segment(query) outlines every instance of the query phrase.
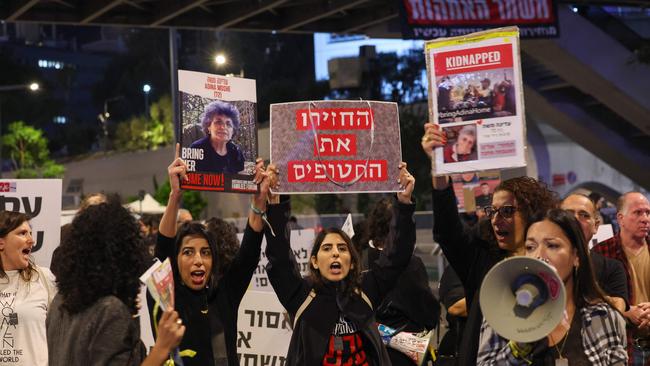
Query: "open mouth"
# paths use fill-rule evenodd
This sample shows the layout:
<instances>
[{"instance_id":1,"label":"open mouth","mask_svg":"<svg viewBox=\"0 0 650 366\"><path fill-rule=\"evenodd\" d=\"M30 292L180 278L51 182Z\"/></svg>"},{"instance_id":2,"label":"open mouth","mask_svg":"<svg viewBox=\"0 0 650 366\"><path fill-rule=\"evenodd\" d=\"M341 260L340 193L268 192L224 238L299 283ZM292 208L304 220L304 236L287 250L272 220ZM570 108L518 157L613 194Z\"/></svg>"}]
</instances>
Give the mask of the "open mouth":
<instances>
[{"instance_id":1,"label":"open mouth","mask_svg":"<svg viewBox=\"0 0 650 366\"><path fill-rule=\"evenodd\" d=\"M509 231L501 229L495 229L494 232L497 239L499 241L505 240L505 239L510 233Z\"/></svg>"},{"instance_id":2,"label":"open mouth","mask_svg":"<svg viewBox=\"0 0 650 366\"><path fill-rule=\"evenodd\" d=\"M22 253L25 255L29 255L31 252L31 248L26 248L22 250Z\"/></svg>"},{"instance_id":3,"label":"open mouth","mask_svg":"<svg viewBox=\"0 0 650 366\"><path fill-rule=\"evenodd\" d=\"M196 270L198 271L193 271L190 273L192 282L195 285L201 285L204 283L206 276L206 272L201 270Z\"/></svg>"},{"instance_id":4,"label":"open mouth","mask_svg":"<svg viewBox=\"0 0 650 366\"><path fill-rule=\"evenodd\" d=\"M341 274L342 270L342 267L340 263L338 262L333 262L330 266L330 270L332 273L333 274Z\"/></svg>"}]
</instances>

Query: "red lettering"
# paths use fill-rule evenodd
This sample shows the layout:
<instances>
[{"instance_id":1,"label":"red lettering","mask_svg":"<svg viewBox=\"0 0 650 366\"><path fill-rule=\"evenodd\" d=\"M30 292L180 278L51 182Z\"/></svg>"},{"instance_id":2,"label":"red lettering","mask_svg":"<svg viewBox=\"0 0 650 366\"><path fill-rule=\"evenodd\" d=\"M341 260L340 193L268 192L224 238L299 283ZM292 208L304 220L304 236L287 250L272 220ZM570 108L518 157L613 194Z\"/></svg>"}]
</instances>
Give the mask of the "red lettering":
<instances>
[{"instance_id":1,"label":"red lettering","mask_svg":"<svg viewBox=\"0 0 650 366\"><path fill-rule=\"evenodd\" d=\"M434 63L436 76L464 73L490 69L511 68L513 65L513 47L511 43L491 46L479 47L454 51L442 52L434 54Z\"/></svg>"},{"instance_id":2,"label":"red lettering","mask_svg":"<svg viewBox=\"0 0 650 366\"><path fill-rule=\"evenodd\" d=\"M371 108L328 108L324 109L299 109L295 111L296 130L310 130L313 128L317 130L367 130L371 129L373 122L373 113Z\"/></svg>"},{"instance_id":3,"label":"red lettering","mask_svg":"<svg viewBox=\"0 0 650 366\"><path fill-rule=\"evenodd\" d=\"M327 182L331 180L338 182L349 182L354 180L361 176L359 181L363 182L376 181L388 181L387 160L351 160L323 161L312 161L288 161L288 181L293 183L296 182Z\"/></svg>"}]
</instances>

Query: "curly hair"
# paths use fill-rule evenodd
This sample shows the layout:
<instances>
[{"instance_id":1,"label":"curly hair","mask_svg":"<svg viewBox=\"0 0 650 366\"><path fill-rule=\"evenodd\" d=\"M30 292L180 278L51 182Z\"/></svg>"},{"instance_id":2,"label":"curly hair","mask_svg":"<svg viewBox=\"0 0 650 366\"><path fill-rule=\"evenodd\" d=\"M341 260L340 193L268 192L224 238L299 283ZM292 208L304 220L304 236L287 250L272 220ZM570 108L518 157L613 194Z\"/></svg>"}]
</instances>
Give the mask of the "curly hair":
<instances>
[{"instance_id":1,"label":"curly hair","mask_svg":"<svg viewBox=\"0 0 650 366\"><path fill-rule=\"evenodd\" d=\"M11 232L23 224L31 219L27 214L13 211L0 211L0 238L4 238ZM30 257L27 268L23 269L19 269L19 272L24 281L30 281L32 277L32 274L36 273L35 266L31 257ZM4 265L0 258L0 278L9 278L4 270Z\"/></svg>"},{"instance_id":2,"label":"curly hair","mask_svg":"<svg viewBox=\"0 0 650 366\"><path fill-rule=\"evenodd\" d=\"M315 237L311 252L310 257L316 257L322 243L325 238L328 234L339 234L348 247L351 257L351 268L346 278L342 281L342 289L344 294L350 295L361 286L361 260L359 252L356 249L348 235L343 231L341 229L332 227L330 228L321 230ZM309 278L313 286L317 289L324 287L325 282L319 270L314 268L312 265L309 265Z\"/></svg>"},{"instance_id":3,"label":"curly hair","mask_svg":"<svg viewBox=\"0 0 650 366\"><path fill-rule=\"evenodd\" d=\"M208 129L210 126L215 115L222 115L230 118L233 124L233 136L235 136L240 126L240 115L239 111L235 105L226 102L220 101L214 101L205 106L204 112L201 117L201 125L204 133L208 136L209 132Z\"/></svg>"},{"instance_id":4,"label":"curly hair","mask_svg":"<svg viewBox=\"0 0 650 366\"><path fill-rule=\"evenodd\" d=\"M130 213L117 202L109 202L91 206L78 213L72 223L69 233L59 248L56 272L58 290L63 297L63 308L72 314L81 312L103 297L111 295L116 296L135 313L137 311L135 302L140 286L138 278L150 263L150 259L138 225Z\"/></svg>"},{"instance_id":5,"label":"curly hair","mask_svg":"<svg viewBox=\"0 0 650 366\"><path fill-rule=\"evenodd\" d=\"M373 241L373 245L378 248L383 248L386 244L390 231L391 223L393 216L393 202L391 198L385 197L378 201L374 206L370 212L367 219L367 223L366 242Z\"/></svg>"},{"instance_id":6,"label":"curly hair","mask_svg":"<svg viewBox=\"0 0 650 366\"><path fill-rule=\"evenodd\" d=\"M240 245L237 236L236 228L230 223L217 217L212 217L206 221L207 230L213 235L216 241L218 263L220 264L218 271L219 277L222 277L229 269L232 262L237 254Z\"/></svg>"},{"instance_id":7,"label":"curly hair","mask_svg":"<svg viewBox=\"0 0 650 366\"><path fill-rule=\"evenodd\" d=\"M526 223L526 231L530 224L538 220L549 210L558 207L560 200L557 193L548 189L546 184L531 177L523 176L502 181L495 189L494 192L505 191L512 193L515 197L518 209Z\"/></svg>"}]
</instances>

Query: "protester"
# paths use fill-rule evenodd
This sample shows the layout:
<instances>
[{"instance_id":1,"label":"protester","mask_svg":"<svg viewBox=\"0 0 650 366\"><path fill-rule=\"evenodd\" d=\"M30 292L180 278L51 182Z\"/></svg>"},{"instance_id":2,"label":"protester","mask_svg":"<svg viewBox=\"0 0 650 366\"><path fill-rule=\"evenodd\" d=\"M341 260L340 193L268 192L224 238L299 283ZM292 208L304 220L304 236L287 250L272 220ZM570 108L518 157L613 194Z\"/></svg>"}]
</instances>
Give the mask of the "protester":
<instances>
[{"instance_id":1,"label":"protester","mask_svg":"<svg viewBox=\"0 0 650 366\"><path fill-rule=\"evenodd\" d=\"M238 131L240 124L240 115L236 106L227 102L219 101L214 101L207 105L201 118L201 125L206 136L192 143L191 148L203 149L203 159L196 159L196 171L220 172L236 174L244 169L244 157L239 146L231 141Z\"/></svg>"},{"instance_id":2,"label":"protester","mask_svg":"<svg viewBox=\"0 0 650 366\"><path fill-rule=\"evenodd\" d=\"M60 291L54 298L46 316L49 366L86 365L120 365L162 365L183 335L184 330L177 313L172 310L167 311L160 320L158 338L149 355L145 359L146 351L140 339L139 321L133 317L137 312L136 299L140 288L139 277L147 268L149 260L138 224L129 212L115 201L91 206L78 213L65 240L60 246L57 284ZM41 344L36 353L43 354L44 348Z\"/></svg>"},{"instance_id":3,"label":"protester","mask_svg":"<svg viewBox=\"0 0 650 366\"><path fill-rule=\"evenodd\" d=\"M53 276L49 269L35 265L30 255L35 242L33 238L29 218L26 214L12 211L0 211L0 297L3 303L0 332L3 336L4 342L13 342L9 348L9 343L3 343L1 349L8 351L2 353L0 364L5 365L24 365L47 366L47 345L45 324L46 314L56 293Z\"/></svg>"},{"instance_id":4,"label":"protester","mask_svg":"<svg viewBox=\"0 0 650 366\"><path fill-rule=\"evenodd\" d=\"M593 252L590 256L596 277L597 283L608 297L609 302L615 305L616 309L622 312L626 311L628 307L627 301L628 293L626 274L625 268L621 262L615 259L608 258L599 253ZM596 232L599 224L596 207L588 197L580 194L571 194L562 201L560 208L573 213L580 226L587 244Z\"/></svg>"},{"instance_id":5,"label":"protester","mask_svg":"<svg viewBox=\"0 0 650 366\"><path fill-rule=\"evenodd\" d=\"M571 213L560 209L553 209L548 212L543 219L531 225L527 232L525 248L526 256L540 259L555 268L565 287L566 295L565 318L545 337L539 341L531 343L521 343L501 338L484 320L482 328L477 362L478 366L499 365L559 365L558 360L564 360L564 365L589 365L598 366L627 365L625 325L624 317L607 302L606 297L594 280L594 275L584 237L578 222Z\"/></svg>"},{"instance_id":6,"label":"protester","mask_svg":"<svg viewBox=\"0 0 650 366\"><path fill-rule=\"evenodd\" d=\"M433 329L437 326L440 313L440 306L430 287L427 272L423 262L418 256L413 255L404 271L399 277L395 286L376 308L375 316L378 322L394 329L412 333L424 333ZM384 198L377 202L368 216L367 225L368 246L361 253L363 270L380 271L381 267L377 263L383 251L394 244L389 236L391 223L394 211L392 199ZM388 353L393 366L404 365L412 366L413 362L407 355L395 349L387 348Z\"/></svg>"},{"instance_id":7,"label":"protester","mask_svg":"<svg viewBox=\"0 0 650 366\"><path fill-rule=\"evenodd\" d=\"M280 301L293 319L293 330L285 365L391 365L390 360L378 332L374 311L396 283L397 279L407 266L413 251L415 242L415 227L413 216L415 206L411 200L415 179L406 171L406 164L401 163L399 181L405 190L397 195L398 202L393 205L397 212L391 226L393 242L382 251L375 270L362 272L359 254L346 233L336 228L326 229L317 234L311 252L309 278L302 278L298 269L286 235L286 225L288 218L288 202L269 205L268 217L273 229L264 229L267 242L266 255L269 260L267 271L271 283ZM277 203L279 198L273 197L273 202Z\"/></svg>"},{"instance_id":8,"label":"protester","mask_svg":"<svg viewBox=\"0 0 650 366\"><path fill-rule=\"evenodd\" d=\"M223 238L214 237L201 223L194 221L183 224L177 232L176 220L181 198L180 180L186 178L187 167L183 160L179 158L179 147L177 143L175 160L167 167L171 190L168 203L160 224L156 255L161 261L170 257L176 286L175 291L175 308L188 328L180 345L180 350L191 350L197 353L193 357L183 357L185 366L227 365L232 366L239 365L236 346L238 307L260 259L263 223L261 216L256 214L253 210L266 210L268 187L261 158L257 160L255 182L260 184L260 191L254 195L251 205L255 208L250 212L240 249L232 260L229 270L225 272L220 272L219 250L222 245L216 243Z\"/></svg>"},{"instance_id":9,"label":"protester","mask_svg":"<svg viewBox=\"0 0 650 366\"><path fill-rule=\"evenodd\" d=\"M440 244L445 255L463 283L465 290L469 312L461 346L462 351L459 358L459 365L475 365L482 314L478 303L479 289L484 277L491 267L505 257L524 254L525 233L529 225L535 218L544 214L548 209L556 207L558 202L556 194L548 190L545 184L528 177L513 178L502 182L496 187L493 194L492 205L485 208L486 217L473 228L463 227L457 212L456 198L447 176L439 176L432 179L432 196L434 223L433 228L434 240ZM423 150L431 158L433 149L444 145L446 137L436 124L427 123L422 141Z\"/></svg>"},{"instance_id":10,"label":"protester","mask_svg":"<svg viewBox=\"0 0 650 366\"><path fill-rule=\"evenodd\" d=\"M650 230L650 204L647 198L639 192L628 192L621 196L617 203L617 220L621 230L612 238L595 246L593 250L606 256L621 261L626 270L628 289L628 302L630 309L624 314L628 321L628 353L630 357L630 365L650 365L650 241L648 237Z\"/></svg>"}]
</instances>

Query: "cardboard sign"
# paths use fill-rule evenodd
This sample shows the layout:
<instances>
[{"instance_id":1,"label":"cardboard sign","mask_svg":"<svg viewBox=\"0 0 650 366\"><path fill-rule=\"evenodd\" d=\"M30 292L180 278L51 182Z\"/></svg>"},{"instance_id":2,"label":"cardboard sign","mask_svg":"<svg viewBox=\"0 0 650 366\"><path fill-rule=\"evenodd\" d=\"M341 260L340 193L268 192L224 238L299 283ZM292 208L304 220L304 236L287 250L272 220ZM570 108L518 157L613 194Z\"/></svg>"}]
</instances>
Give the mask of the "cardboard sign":
<instances>
[{"instance_id":1,"label":"cardboard sign","mask_svg":"<svg viewBox=\"0 0 650 366\"><path fill-rule=\"evenodd\" d=\"M248 291L243 298L238 310L237 338L237 349L240 366L278 365L284 365L292 333L292 324L287 313L280 303L274 292L256 291Z\"/></svg>"},{"instance_id":2,"label":"cardboard sign","mask_svg":"<svg viewBox=\"0 0 650 366\"><path fill-rule=\"evenodd\" d=\"M429 39L458 36L491 28L518 25L520 29L522 38L550 38L559 36L557 9L553 0L455 0L451 1L435 0L399 0L403 39Z\"/></svg>"},{"instance_id":3,"label":"cardboard sign","mask_svg":"<svg viewBox=\"0 0 650 366\"><path fill-rule=\"evenodd\" d=\"M401 161L401 150L398 109L396 103L370 101L320 101L271 104L271 160L284 173L280 175L280 189L282 194L301 193L348 193L371 192L395 192L399 190L397 179L399 175L398 165Z\"/></svg>"},{"instance_id":4,"label":"cardboard sign","mask_svg":"<svg viewBox=\"0 0 650 366\"><path fill-rule=\"evenodd\" d=\"M181 116L178 137L181 148L181 157L187 163L189 182L181 182L181 188L194 190L240 192L255 192L258 186L253 183L255 164L258 153L256 118L256 91L255 80L229 77L183 70L178 71Z\"/></svg>"},{"instance_id":5,"label":"cardboard sign","mask_svg":"<svg viewBox=\"0 0 650 366\"><path fill-rule=\"evenodd\" d=\"M35 262L38 266L49 267L53 251L60 244L60 221L62 202L62 179L1 179L0 184L0 210L15 211L26 213L32 218L30 222L33 238L35 242L31 252Z\"/></svg>"},{"instance_id":6,"label":"cardboard sign","mask_svg":"<svg viewBox=\"0 0 650 366\"><path fill-rule=\"evenodd\" d=\"M503 28L469 35L426 42L425 49L429 82L429 106L430 120L438 124L446 134L448 143L444 146L436 149L432 163L436 174L458 173L525 166L525 116L523 102L523 89L519 51L519 34L517 28Z\"/></svg>"}]
</instances>

